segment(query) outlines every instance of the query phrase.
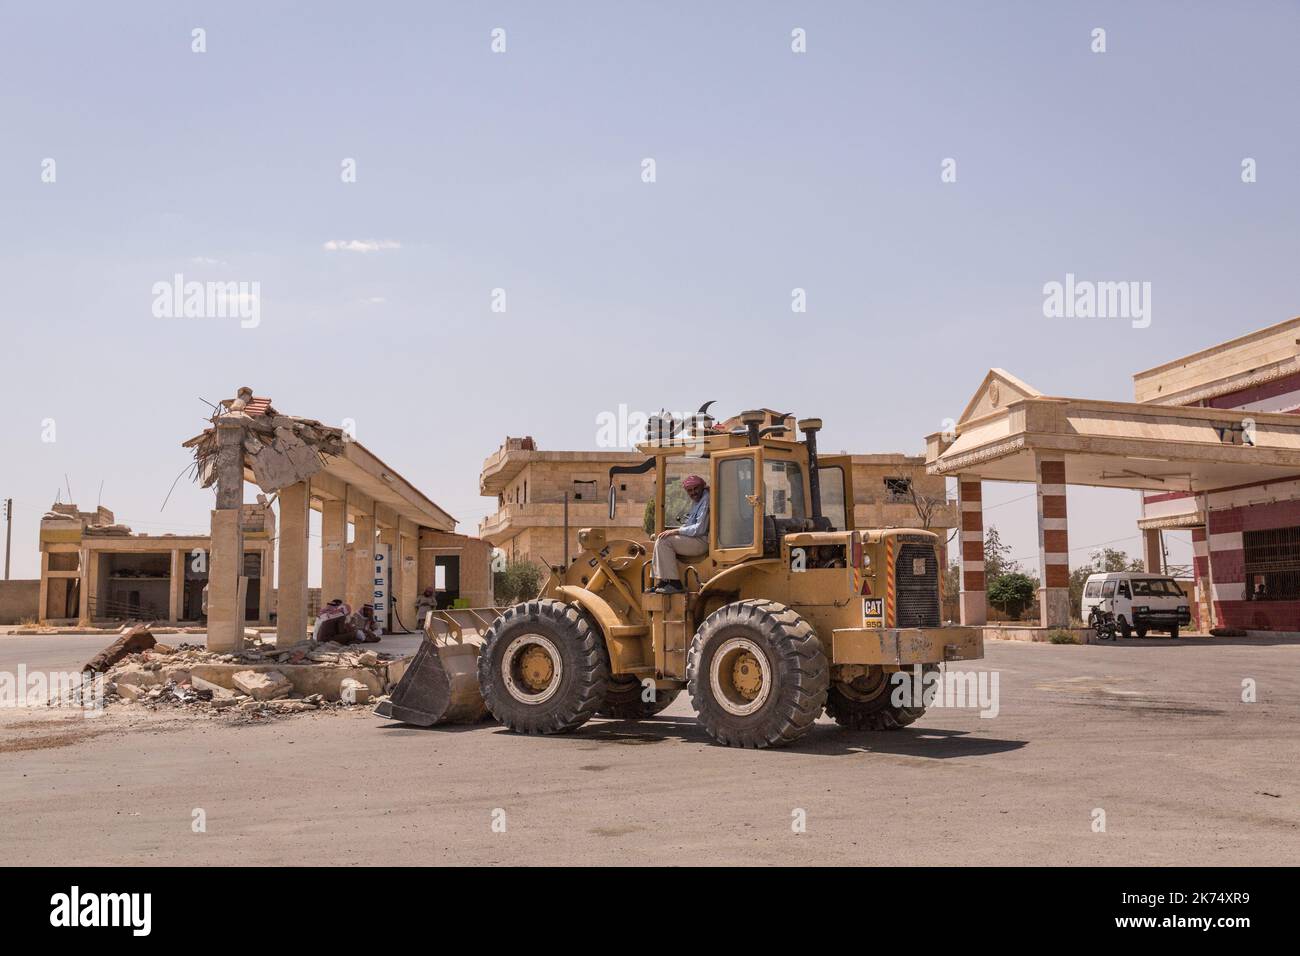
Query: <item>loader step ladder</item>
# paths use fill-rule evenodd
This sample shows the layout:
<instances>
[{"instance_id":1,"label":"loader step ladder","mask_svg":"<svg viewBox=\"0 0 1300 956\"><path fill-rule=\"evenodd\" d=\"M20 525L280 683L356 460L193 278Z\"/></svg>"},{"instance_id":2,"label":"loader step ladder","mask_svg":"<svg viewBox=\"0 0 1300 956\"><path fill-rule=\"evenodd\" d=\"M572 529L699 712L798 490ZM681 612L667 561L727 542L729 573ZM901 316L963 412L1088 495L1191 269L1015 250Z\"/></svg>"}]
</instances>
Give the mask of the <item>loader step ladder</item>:
<instances>
[{"instance_id":1,"label":"loader step ladder","mask_svg":"<svg viewBox=\"0 0 1300 956\"><path fill-rule=\"evenodd\" d=\"M650 618L653 645L655 649L655 663L656 677L684 680L686 676L686 658L693 632L689 611L695 595L689 592L670 594L647 592L643 594L642 606Z\"/></svg>"}]
</instances>

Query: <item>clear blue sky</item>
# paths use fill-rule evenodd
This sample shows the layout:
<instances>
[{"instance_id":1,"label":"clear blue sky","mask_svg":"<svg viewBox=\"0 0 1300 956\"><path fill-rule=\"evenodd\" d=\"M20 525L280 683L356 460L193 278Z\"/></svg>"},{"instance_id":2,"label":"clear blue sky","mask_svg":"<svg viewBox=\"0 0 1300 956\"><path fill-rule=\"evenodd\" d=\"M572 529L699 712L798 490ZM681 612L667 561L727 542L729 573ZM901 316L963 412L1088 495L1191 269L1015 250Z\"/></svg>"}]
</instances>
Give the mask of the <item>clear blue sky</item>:
<instances>
[{"instance_id":1,"label":"clear blue sky","mask_svg":"<svg viewBox=\"0 0 1300 956\"><path fill-rule=\"evenodd\" d=\"M178 444L202 427L205 405L247 383L289 413L357 422L358 437L474 531L492 502L477 495L477 470L506 434L531 434L549 449L592 448L601 410L771 405L825 418L827 449L911 451L961 409L989 366L1003 366L1050 394L1129 399L1133 371L1300 313L1300 158L1295 71L1300 12L1296 3L371 3L4 3L0 8L0 251L4 296L0 493L16 498L14 576L37 574L37 520L68 476L78 505L92 508L102 480L103 502L139 531L204 529L212 495L183 480L164 512L158 507L189 456ZM1153 322L1144 330L1120 320L1043 318L1042 285L1065 276L1152 282ZM260 326L243 330L236 319L155 319L151 286L178 273L189 279L260 282ZM1135 492L1071 490L1072 546L1134 535ZM1018 486L989 489L990 518L1032 566L1037 549L1031 503ZM328 241L389 240L391 249L327 251ZM808 313L791 314L792 288L807 289ZM1242 158L1257 159L1258 183L1240 182ZM957 159L958 182L940 183L940 162ZM807 30L807 54L790 52L793 28ZM1092 28L1106 29L1107 53L1090 52ZM491 289L506 289L508 312L490 311ZM206 29L207 53L190 52L193 28ZM494 27L506 29L507 53L490 52ZM340 182L341 162L356 159L357 183ZM640 181L644 157L657 161L657 183ZM41 183L43 159L56 160L56 183ZM55 419L57 441L42 443L42 420Z\"/></svg>"}]
</instances>

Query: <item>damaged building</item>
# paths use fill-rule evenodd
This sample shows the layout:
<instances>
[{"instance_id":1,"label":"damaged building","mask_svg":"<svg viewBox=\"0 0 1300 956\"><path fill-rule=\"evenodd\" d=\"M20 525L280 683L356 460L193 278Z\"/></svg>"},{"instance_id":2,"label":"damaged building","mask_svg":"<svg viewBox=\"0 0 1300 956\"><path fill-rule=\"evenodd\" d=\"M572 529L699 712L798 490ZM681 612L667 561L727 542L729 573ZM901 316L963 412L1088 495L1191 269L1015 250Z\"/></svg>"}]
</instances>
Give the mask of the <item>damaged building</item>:
<instances>
[{"instance_id":1,"label":"damaged building","mask_svg":"<svg viewBox=\"0 0 1300 956\"><path fill-rule=\"evenodd\" d=\"M98 620L147 619L175 624L199 622L204 619L203 592L208 582L209 535L135 534L130 527L116 522L113 512L101 506L90 512L80 511L76 505L56 503L42 518L40 528L41 569L38 619L47 623L89 625ZM239 519L243 538L241 575L247 579L242 606L242 623L268 625L274 606L275 516L272 510L260 504L241 504Z\"/></svg>"},{"instance_id":2,"label":"damaged building","mask_svg":"<svg viewBox=\"0 0 1300 956\"><path fill-rule=\"evenodd\" d=\"M240 646L243 634L241 614L252 579L245 573L243 508L246 480L278 503L276 626L278 645L301 642L310 627L307 578L310 510L321 513L321 600L339 597L355 607L370 603L383 631L414 628L416 597L422 588L443 584L442 603L491 604L490 545L455 532L455 519L345 431L313 419L282 414L266 398L254 396L251 389L241 388L235 398L221 401L208 428L183 444L193 452L196 478L201 486L215 488L216 500L211 516L211 555L209 563L208 647L220 651Z\"/></svg>"}]
</instances>

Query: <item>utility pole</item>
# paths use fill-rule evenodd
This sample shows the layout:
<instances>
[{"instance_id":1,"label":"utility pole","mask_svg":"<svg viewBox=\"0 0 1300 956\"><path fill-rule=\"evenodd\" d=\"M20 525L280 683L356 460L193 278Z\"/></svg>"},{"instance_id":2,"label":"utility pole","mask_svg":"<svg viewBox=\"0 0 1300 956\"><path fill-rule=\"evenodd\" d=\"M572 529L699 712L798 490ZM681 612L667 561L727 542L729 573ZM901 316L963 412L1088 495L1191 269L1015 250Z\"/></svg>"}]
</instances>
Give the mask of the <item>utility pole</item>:
<instances>
[{"instance_id":1,"label":"utility pole","mask_svg":"<svg viewBox=\"0 0 1300 956\"><path fill-rule=\"evenodd\" d=\"M7 498L5 504L4 514L6 521L6 536L5 559L4 578L6 581L10 579L10 554L12 531L12 522L13 502L13 498Z\"/></svg>"}]
</instances>

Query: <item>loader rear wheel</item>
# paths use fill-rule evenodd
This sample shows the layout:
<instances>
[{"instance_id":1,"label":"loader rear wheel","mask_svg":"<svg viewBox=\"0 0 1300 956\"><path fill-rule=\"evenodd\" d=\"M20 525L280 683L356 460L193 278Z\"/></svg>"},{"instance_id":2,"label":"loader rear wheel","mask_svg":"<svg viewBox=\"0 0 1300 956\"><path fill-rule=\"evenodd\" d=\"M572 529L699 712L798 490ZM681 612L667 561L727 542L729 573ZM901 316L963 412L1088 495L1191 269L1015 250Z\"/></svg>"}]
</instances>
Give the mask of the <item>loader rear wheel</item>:
<instances>
[{"instance_id":1,"label":"loader rear wheel","mask_svg":"<svg viewBox=\"0 0 1300 956\"><path fill-rule=\"evenodd\" d=\"M702 727L717 741L728 746L762 748L789 744L810 730L825 704L830 671L823 646L812 627L797 612L775 601L749 600L727 604L707 617L694 636L688 660L688 690Z\"/></svg>"},{"instance_id":2,"label":"loader rear wheel","mask_svg":"<svg viewBox=\"0 0 1300 956\"><path fill-rule=\"evenodd\" d=\"M534 600L508 608L486 633L478 664L479 685L491 715L512 731L534 734L562 733L574 730L591 718L605 702L609 672L603 637L575 607L553 600Z\"/></svg>"},{"instance_id":3,"label":"loader rear wheel","mask_svg":"<svg viewBox=\"0 0 1300 956\"><path fill-rule=\"evenodd\" d=\"M632 675L624 675L610 678L605 703L599 711L599 716L616 719L629 720L649 719L661 712L674 702L680 693L679 690L666 689L657 690L653 701L643 701L643 686L640 679Z\"/></svg>"},{"instance_id":4,"label":"loader rear wheel","mask_svg":"<svg viewBox=\"0 0 1300 956\"><path fill-rule=\"evenodd\" d=\"M860 676L851 681L836 681L831 684L826 703L826 713L845 729L869 731L895 730L908 726L924 715L926 708L922 706L903 706L895 704L892 699L895 685L883 668L873 666L866 675ZM924 665L923 675L938 670L937 664Z\"/></svg>"}]
</instances>

